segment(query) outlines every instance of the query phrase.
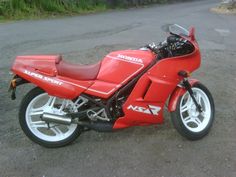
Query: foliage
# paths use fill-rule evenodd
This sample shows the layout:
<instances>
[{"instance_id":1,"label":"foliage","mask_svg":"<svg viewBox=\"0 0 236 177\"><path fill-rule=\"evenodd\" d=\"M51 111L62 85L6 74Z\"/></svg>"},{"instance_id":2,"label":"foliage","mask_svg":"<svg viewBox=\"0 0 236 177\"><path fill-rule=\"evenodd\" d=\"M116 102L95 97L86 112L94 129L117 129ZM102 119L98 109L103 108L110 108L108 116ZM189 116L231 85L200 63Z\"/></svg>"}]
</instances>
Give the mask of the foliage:
<instances>
[{"instance_id":1,"label":"foliage","mask_svg":"<svg viewBox=\"0 0 236 177\"><path fill-rule=\"evenodd\" d=\"M144 5L152 3L162 3L168 0L0 0L0 19L18 19L36 17L42 17L52 15L71 15L80 13L84 13L104 10L108 8L122 8L126 7Z\"/></svg>"}]
</instances>

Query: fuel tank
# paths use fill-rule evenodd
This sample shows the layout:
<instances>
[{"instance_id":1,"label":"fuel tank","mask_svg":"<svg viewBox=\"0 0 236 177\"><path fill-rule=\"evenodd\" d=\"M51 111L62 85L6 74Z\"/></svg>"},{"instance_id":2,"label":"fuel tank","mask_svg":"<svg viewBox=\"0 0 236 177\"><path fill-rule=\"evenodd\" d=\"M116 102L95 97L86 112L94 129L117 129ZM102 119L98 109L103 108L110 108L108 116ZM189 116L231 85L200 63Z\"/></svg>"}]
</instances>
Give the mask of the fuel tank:
<instances>
[{"instance_id":1,"label":"fuel tank","mask_svg":"<svg viewBox=\"0 0 236 177\"><path fill-rule=\"evenodd\" d=\"M144 50L124 50L122 51L118 51L112 52L105 56L103 60L102 59L101 67L96 80L95 81L85 92L86 93L105 98L107 98L123 85L133 78L145 69L156 57L157 56L150 51L148 50L142 51Z\"/></svg>"}]
</instances>

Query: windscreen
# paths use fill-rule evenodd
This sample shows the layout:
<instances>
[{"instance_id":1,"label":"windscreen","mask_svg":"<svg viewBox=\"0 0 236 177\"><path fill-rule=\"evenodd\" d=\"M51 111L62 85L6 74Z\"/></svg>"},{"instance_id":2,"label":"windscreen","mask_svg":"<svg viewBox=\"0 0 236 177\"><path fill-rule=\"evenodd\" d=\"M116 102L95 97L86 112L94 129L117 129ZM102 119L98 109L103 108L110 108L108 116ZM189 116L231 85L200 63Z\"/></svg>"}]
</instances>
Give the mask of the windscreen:
<instances>
[{"instance_id":1,"label":"windscreen","mask_svg":"<svg viewBox=\"0 0 236 177\"><path fill-rule=\"evenodd\" d=\"M173 34L179 35L183 35L188 37L189 35L189 31L183 27L177 24L168 24L163 26L162 25L162 29L166 32L169 32Z\"/></svg>"}]
</instances>

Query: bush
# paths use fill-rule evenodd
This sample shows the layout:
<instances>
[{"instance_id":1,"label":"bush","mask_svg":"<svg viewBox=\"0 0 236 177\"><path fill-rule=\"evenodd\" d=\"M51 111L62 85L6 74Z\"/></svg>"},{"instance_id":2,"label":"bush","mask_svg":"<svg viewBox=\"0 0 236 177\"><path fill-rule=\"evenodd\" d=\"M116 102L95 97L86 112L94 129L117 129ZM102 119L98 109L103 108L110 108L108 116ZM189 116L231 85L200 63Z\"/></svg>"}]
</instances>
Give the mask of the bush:
<instances>
[{"instance_id":1,"label":"bush","mask_svg":"<svg viewBox=\"0 0 236 177\"><path fill-rule=\"evenodd\" d=\"M103 10L108 8L125 7L144 5L152 3L162 3L168 0L0 0L0 16L1 16L7 19L15 19L29 17L33 16L34 17L49 15L54 14L66 14L81 13L95 11Z\"/></svg>"}]
</instances>

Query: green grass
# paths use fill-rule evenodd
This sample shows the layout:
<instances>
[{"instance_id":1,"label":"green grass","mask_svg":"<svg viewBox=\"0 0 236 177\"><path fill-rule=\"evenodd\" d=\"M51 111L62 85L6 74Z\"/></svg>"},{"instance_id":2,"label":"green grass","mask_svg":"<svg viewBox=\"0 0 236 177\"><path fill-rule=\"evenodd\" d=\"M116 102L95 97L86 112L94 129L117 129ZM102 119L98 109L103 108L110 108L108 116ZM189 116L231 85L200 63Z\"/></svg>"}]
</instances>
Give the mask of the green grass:
<instances>
[{"instance_id":1,"label":"green grass","mask_svg":"<svg viewBox=\"0 0 236 177\"><path fill-rule=\"evenodd\" d=\"M102 11L106 9L107 9L107 7L103 1L85 0L78 0L80 1L72 0L0 0L0 20L17 20L19 19L38 18L50 16L65 15L71 15L84 13L88 13L98 11Z\"/></svg>"},{"instance_id":2,"label":"green grass","mask_svg":"<svg viewBox=\"0 0 236 177\"><path fill-rule=\"evenodd\" d=\"M144 5L152 3L163 3L168 0L131 0L133 1L125 0L116 0L116 3L108 4L108 0L0 0L0 21L12 20L29 19L34 19L50 17L81 14L95 12L103 11L110 8L124 8L134 6Z\"/></svg>"}]
</instances>

